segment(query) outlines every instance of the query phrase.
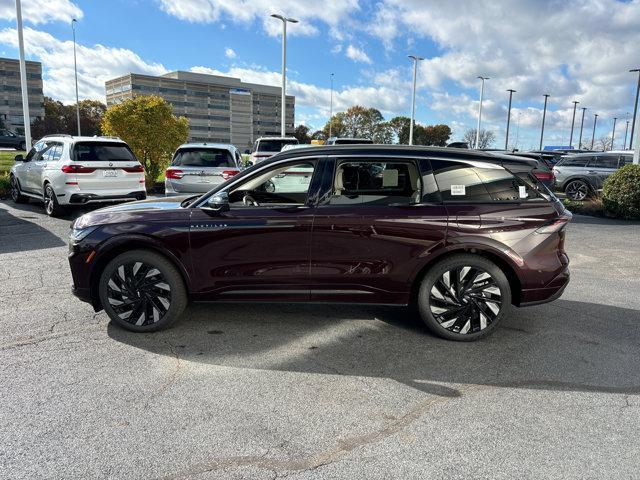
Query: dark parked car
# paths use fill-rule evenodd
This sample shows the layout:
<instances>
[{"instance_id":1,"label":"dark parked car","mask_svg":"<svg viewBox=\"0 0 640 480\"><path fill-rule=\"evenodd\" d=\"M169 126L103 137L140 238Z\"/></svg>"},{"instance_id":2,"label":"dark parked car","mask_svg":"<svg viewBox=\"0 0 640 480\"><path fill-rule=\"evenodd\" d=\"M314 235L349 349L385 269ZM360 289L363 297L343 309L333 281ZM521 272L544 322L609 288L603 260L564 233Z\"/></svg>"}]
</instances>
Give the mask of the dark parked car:
<instances>
[{"instance_id":1,"label":"dark parked car","mask_svg":"<svg viewBox=\"0 0 640 480\"><path fill-rule=\"evenodd\" d=\"M522 306L551 301L560 296L569 280L568 259L564 249L565 226L572 216L530 171L537 165L535 160L446 148L354 145L297 149L281 153L242 172L202 196L149 200L93 211L77 219L72 226L69 257L75 294L98 310L105 309L111 320L125 329L142 332L165 328L180 316L188 301L223 301L346 302L401 305L416 304L423 322L436 334L452 340L474 340L491 332L513 305ZM298 179L299 189L278 180L291 175Z\"/></svg>"},{"instance_id":2,"label":"dark parked car","mask_svg":"<svg viewBox=\"0 0 640 480\"><path fill-rule=\"evenodd\" d=\"M520 157L534 159L538 161L538 165L532 172L538 179L542 183L549 189L554 189L555 179L553 172L553 166L552 159L548 156L544 154L532 152L517 152L506 152L506 154Z\"/></svg>"},{"instance_id":3,"label":"dark parked car","mask_svg":"<svg viewBox=\"0 0 640 480\"><path fill-rule=\"evenodd\" d=\"M584 200L602 189L606 179L619 168L633 161L633 151L610 151L604 152L570 155L562 158L553 168L555 179L555 188L565 192L568 198L579 201Z\"/></svg>"},{"instance_id":4,"label":"dark parked car","mask_svg":"<svg viewBox=\"0 0 640 480\"><path fill-rule=\"evenodd\" d=\"M0 129L0 147L7 148L13 148L16 150L26 150L26 145L24 136L19 135L12 131L7 129Z\"/></svg>"}]
</instances>

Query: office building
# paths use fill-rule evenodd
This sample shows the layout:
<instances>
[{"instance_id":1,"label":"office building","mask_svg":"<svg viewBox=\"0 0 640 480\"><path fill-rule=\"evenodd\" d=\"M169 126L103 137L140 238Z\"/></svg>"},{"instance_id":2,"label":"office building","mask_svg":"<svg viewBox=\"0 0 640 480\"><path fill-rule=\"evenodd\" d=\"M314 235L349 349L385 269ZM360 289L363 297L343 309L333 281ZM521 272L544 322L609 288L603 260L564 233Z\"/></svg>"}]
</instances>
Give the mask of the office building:
<instances>
[{"instance_id":1,"label":"office building","mask_svg":"<svg viewBox=\"0 0 640 480\"><path fill-rule=\"evenodd\" d=\"M105 82L107 107L137 95L158 95L170 102L176 115L188 117L189 123L189 142L213 142L233 144L242 151L248 148L258 137L270 135L280 136L281 100L281 89L277 87L246 83L237 78L181 71L176 71L160 76L151 76L131 73ZM294 135L295 96L286 96L286 135Z\"/></svg>"},{"instance_id":2,"label":"office building","mask_svg":"<svg viewBox=\"0 0 640 480\"><path fill-rule=\"evenodd\" d=\"M6 58L0 58L0 118L3 122L5 127L20 134L24 134L24 122L19 60ZM44 104L42 74L42 67L40 62L26 61L28 99L29 97L29 109L31 124L35 119L44 117Z\"/></svg>"}]
</instances>

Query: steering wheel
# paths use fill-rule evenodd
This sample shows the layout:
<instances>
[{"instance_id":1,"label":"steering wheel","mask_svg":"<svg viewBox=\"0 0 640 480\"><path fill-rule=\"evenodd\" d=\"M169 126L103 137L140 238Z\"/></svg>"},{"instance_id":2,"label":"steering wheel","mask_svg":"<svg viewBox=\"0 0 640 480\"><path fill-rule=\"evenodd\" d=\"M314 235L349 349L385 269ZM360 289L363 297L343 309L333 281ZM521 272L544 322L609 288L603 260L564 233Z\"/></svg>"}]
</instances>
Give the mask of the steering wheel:
<instances>
[{"instance_id":1,"label":"steering wheel","mask_svg":"<svg viewBox=\"0 0 640 480\"><path fill-rule=\"evenodd\" d=\"M246 194L243 198L243 205L246 206L256 206L256 207L260 206L258 202L249 194Z\"/></svg>"}]
</instances>

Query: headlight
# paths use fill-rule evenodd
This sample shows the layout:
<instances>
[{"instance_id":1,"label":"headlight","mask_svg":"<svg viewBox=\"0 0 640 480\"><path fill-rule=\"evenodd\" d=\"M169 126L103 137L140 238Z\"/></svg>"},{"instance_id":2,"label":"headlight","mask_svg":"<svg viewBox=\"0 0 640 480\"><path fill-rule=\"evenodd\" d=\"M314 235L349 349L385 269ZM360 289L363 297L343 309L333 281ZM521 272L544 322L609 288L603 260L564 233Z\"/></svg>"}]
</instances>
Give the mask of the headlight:
<instances>
[{"instance_id":1,"label":"headlight","mask_svg":"<svg viewBox=\"0 0 640 480\"><path fill-rule=\"evenodd\" d=\"M98 228L98 226L93 226L82 228L78 228L73 226L69 237L71 242L74 243L81 241L83 239Z\"/></svg>"}]
</instances>

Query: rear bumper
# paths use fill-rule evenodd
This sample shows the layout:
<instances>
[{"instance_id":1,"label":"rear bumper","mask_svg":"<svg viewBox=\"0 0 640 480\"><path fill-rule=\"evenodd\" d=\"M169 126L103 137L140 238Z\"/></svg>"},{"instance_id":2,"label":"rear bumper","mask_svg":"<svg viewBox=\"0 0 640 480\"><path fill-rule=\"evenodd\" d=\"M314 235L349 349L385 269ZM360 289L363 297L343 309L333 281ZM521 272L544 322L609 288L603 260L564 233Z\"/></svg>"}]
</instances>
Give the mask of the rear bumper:
<instances>
[{"instance_id":1,"label":"rear bumper","mask_svg":"<svg viewBox=\"0 0 640 480\"><path fill-rule=\"evenodd\" d=\"M543 288L522 290L521 301L518 306L523 307L536 305L551 302L559 298L563 293L570 280L570 273L568 267L567 267L548 284Z\"/></svg>"},{"instance_id":2,"label":"rear bumper","mask_svg":"<svg viewBox=\"0 0 640 480\"><path fill-rule=\"evenodd\" d=\"M114 195L103 195L92 193L73 193L69 198L69 204L76 205L80 205L89 203L100 202L132 201L146 199L146 191L137 191L124 194Z\"/></svg>"}]
</instances>

